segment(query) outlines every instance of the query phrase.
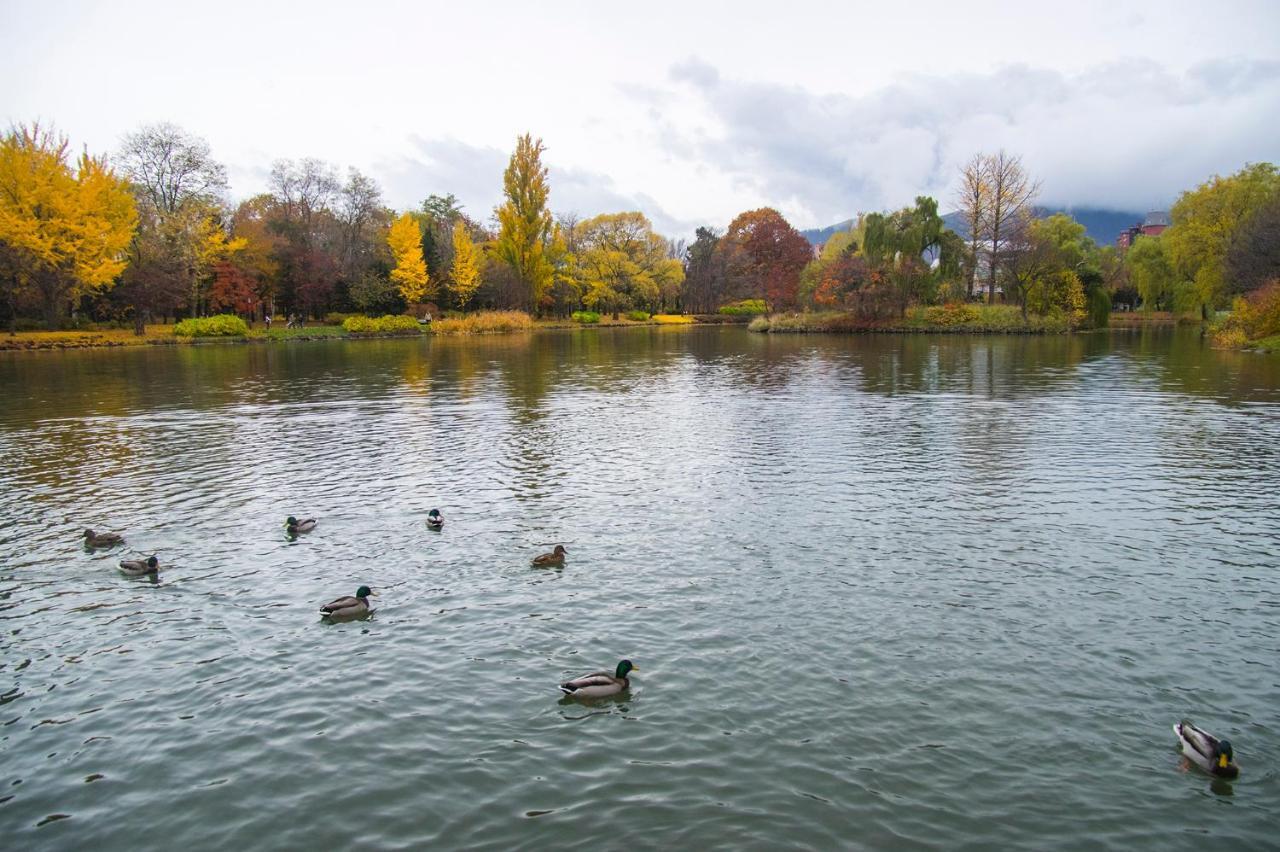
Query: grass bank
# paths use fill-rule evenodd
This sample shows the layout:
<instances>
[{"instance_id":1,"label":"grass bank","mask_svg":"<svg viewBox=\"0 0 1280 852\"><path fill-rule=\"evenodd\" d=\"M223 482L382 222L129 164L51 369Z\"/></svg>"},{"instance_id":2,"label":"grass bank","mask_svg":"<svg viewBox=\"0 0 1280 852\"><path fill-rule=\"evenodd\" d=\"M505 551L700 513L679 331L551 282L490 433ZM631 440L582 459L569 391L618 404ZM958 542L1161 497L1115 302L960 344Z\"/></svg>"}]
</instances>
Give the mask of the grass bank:
<instances>
[{"instance_id":1,"label":"grass bank","mask_svg":"<svg viewBox=\"0 0 1280 852\"><path fill-rule=\"evenodd\" d=\"M904 317L889 319L865 319L846 312L817 312L761 316L754 319L748 327L751 331L769 333L954 333L979 334L1058 334L1070 331L1073 326L1065 315L1030 315L1024 320L1019 307L1008 305L971 305L966 304L910 308Z\"/></svg>"},{"instance_id":2,"label":"grass bank","mask_svg":"<svg viewBox=\"0 0 1280 852\"><path fill-rule=\"evenodd\" d=\"M621 317L600 316L598 322L588 323L561 319L535 320L526 313L517 311L483 311L456 317L440 318L425 326L405 323L391 323L374 320L344 318L345 326L328 324L289 328L277 324L269 329L261 324L249 327L244 334L205 336L186 336L175 334L175 326L167 324L147 325L143 335L137 335L130 329L47 331L25 331L12 336L0 334L0 350L44 350L159 345L185 345L217 343L287 342L338 338L361 339L435 334L449 336L511 333L553 329L607 327L631 327L693 324L696 318L685 315L646 315L644 320Z\"/></svg>"}]
</instances>

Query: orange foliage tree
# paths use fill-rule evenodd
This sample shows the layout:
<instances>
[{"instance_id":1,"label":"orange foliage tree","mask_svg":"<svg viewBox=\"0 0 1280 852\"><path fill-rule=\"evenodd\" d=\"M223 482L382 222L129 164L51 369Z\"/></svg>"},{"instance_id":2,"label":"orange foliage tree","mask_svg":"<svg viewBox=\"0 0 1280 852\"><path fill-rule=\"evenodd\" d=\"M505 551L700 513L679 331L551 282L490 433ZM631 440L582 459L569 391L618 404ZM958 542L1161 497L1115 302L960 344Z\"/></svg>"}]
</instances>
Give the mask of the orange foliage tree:
<instances>
[{"instance_id":1,"label":"orange foliage tree","mask_svg":"<svg viewBox=\"0 0 1280 852\"><path fill-rule=\"evenodd\" d=\"M800 273L813 256L811 244L775 210L768 207L741 213L730 224L721 244L728 252L730 276L737 279L738 288L748 295L765 299L770 309L789 309L796 305Z\"/></svg>"}]
</instances>

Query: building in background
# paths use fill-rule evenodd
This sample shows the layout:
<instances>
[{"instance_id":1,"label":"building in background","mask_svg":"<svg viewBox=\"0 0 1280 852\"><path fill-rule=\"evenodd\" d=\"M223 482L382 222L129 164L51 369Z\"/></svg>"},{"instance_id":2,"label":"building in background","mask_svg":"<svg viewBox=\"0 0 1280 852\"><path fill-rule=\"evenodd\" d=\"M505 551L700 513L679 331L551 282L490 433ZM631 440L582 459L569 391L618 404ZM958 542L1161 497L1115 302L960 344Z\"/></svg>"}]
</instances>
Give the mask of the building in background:
<instances>
[{"instance_id":1,"label":"building in background","mask_svg":"<svg viewBox=\"0 0 1280 852\"><path fill-rule=\"evenodd\" d=\"M1163 232L1170 224L1170 217L1168 211L1152 211L1147 214L1143 222L1121 232L1116 241L1117 247L1122 250L1128 249L1139 236L1156 236Z\"/></svg>"}]
</instances>

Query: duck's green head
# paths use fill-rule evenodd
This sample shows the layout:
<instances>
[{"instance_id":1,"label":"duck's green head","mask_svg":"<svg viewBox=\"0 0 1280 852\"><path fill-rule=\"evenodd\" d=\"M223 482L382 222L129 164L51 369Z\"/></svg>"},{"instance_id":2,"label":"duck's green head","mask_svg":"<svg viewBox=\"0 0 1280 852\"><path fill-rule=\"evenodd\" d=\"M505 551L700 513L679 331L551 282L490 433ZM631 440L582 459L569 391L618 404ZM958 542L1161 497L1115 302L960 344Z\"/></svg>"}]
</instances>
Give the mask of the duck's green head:
<instances>
[{"instance_id":1,"label":"duck's green head","mask_svg":"<svg viewBox=\"0 0 1280 852\"><path fill-rule=\"evenodd\" d=\"M638 670L629 659L620 660L616 670L615 677L620 679L625 678L633 671L638 671Z\"/></svg>"},{"instance_id":2,"label":"duck's green head","mask_svg":"<svg viewBox=\"0 0 1280 852\"><path fill-rule=\"evenodd\" d=\"M368 586L362 585L357 590L355 596L358 598L366 598L370 596L376 596Z\"/></svg>"},{"instance_id":3,"label":"duck's green head","mask_svg":"<svg viewBox=\"0 0 1280 852\"><path fill-rule=\"evenodd\" d=\"M158 565L158 561L157 557L153 555L149 557L146 561L146 565L151 569L155 569Z\"/></svg>"},{"instance_id":4,"label":"duck's green head","mask_svg":"<svg viewBox=\"0 0 1280 852\"><path fill-rule=\"evenodd\" d=\"M429 517L435 518L440 516L440 510L432 508L429 512Z\"/></svg>"},{"instance_id":5,"label":"duck's green head","mask_svg":"<svg viewBox=\"0 0 1280 852\"><path fill-rule=\"evenodd\" d=\"M1221 769L1227 768L1230 764L1234 757L1233 749L1229 741L1224 739L1219 741L1217 749L1217 767Z\"/></svg>"},{"instance_id":6,"label":"duck's green head","mask_svg":"<svg viewBox=\"0 0 1280 852\"><path fill-rule=\"evenodd\" d=\"M289 515L285 523L285 527L295 527L299 524L295 516L290 516Z\"/></svg>"}]
</instances>

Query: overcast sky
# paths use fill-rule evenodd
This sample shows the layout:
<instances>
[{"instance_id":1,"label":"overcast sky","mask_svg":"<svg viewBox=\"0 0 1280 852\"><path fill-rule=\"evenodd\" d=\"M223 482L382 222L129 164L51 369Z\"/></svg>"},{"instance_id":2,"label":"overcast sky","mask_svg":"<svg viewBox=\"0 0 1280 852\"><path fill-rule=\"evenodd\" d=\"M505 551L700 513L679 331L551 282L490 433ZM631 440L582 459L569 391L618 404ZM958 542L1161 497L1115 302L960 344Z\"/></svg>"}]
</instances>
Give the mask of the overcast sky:
<instances>
[{"instance_id":1,"label":"overcast sky","mask_svg":"<svg viewBox=\"0 0 1280 852\"><path fill-rule=\"evenodd\" d=\"M392 207L414 207L426 194L454 192L476 218L486 219L501 195L501 174L518 133L543 137L552 173L551 208L584 215L640 208L667 234L684 235L701 223L722 227L741 210L773 205L799 227L825 226L863 211L901 207L923 192L951 204L958 164L977 151L1019 152L1051 204L1143 211L1166 207L1180 190L1261 159L1280 163L1280 2L1071 2L1040 12L1032 2L788 3L571 3L285 2L222 0L188 8L171 0L64 3L0 0L0 116L10 122L48 121L94 152L117 150L122 135L144 123L169 120L209 140L217 157L228 165L236 199L261 191L272 160L313 156L375 176Z\"/></svg>"}]
</instances>

